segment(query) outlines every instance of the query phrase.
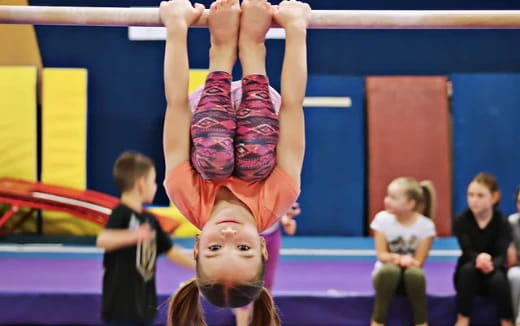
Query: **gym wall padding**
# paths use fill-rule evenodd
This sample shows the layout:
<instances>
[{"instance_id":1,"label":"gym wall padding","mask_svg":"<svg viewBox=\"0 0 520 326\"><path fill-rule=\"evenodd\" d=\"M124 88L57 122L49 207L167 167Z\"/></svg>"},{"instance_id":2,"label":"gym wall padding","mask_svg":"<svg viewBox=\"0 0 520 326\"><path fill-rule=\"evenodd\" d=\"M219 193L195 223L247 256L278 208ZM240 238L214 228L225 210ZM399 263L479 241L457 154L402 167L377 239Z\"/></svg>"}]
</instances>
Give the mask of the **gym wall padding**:
<instances>
[{"instance_id":1,"label":"gym wall padding","mask_svg":"<svg viewBox=\"0 0 520 326\"><path fill-rule=\"evenodd\" d=\"M309 75L306 96L351 97L351 107L331 108L324 107L320 108L310 107L305 107L306 135L306 150L302 174L301 195L299 199L302 207L302 213L298 220L298 233L308 235L347 236L362 236L364 231L365 173L365 149L364 86L364 79L359 77L331 76Z\"/></svg>"},{"instance_id":2,"label":"gym wall padding","mask_svg":"<svg viewBox=\"0 0 520 326\"><path fill-rule=\"evenodd\" d=\"M16 24L12 25L6 24L0 24L0 65L29 65L41 68L42 66L42 61L34 27L33 25L26 25ZM0 5L28 5L28 0L1 0Z\"/></svg>"},{"instance_id":3,"label":"gym wall padding","mask_svg":"<svg viewBox=\"0 0 520 326\"><path fill-rule=\"evenodd\" d=\"M87 135L87 69L68 69L44 68L42 75L42 150L41 181L47 184L63 186L81 190L86 189ZM98 225L66 214L46 211L44 215L43 230L45 234L55 234L88 235L95 234L101 229Z\"/></svg>"},{"instance_id":4,"label":"gym wall padding","mask_svg":"<svg viewBox=\"0 0 520 326\"><path fill-rule=\"evenodd\" d=\"M86 154L87 110L87 71L83 69L67 69L45 68L42 75L43 92L42 101L42 154L41 181L45 183L69 187L82 190L86 188Z\"/></svg>"},{"instance_id":5,"label":"gym wall padding","mask_svg":"<svg viewBox=\"0 0 520 326\"><path fill-rule=\"evenodd\" d=\"M88 142L89 151L95 154L87 156L88 188L118 196L111 175L112 164L121 151L131 148L142 152L155 159L159 181L164 177L164 168L162 144L162 124L165 106L162 69L164 50L164 41L129 41L127 28L111 27L48 26L39 25L35 27L44 65L48 67L83 67L89 70L89 119ZM308 30L309 73L319 75L328 74L354 76L381 75L423 75L427 74L444 75L456 72L520 71L520 30ZM518 4L485 0L430 0L422 1L400 0L391 1L377 0L372 1L314 0L310 3L314 9L402 9L513 9ZM194 28L189 31L188 44L190 68L208 68L209 33L207 28ZM280 86L280 72L284 50L284 40L267 40L267 72L271 83L277 90ZM128 7L158 5L146 0L76 0L74 6L95 6ZM30 0L31 5L71 6L70 0ZM163 189L159 187L154 205L168 205L169 201ZM209 5L212 0L203 0L204 4Z\"/></svg>"},{"instance_id":6,"label":"gym wall padding","mask_svg":"<svg viewBox=\"0 0 520 326\"><path fill-rule=\"evenodd\" d=\"M369 221L379 211L383 209L387 186L394 178L404 176L414 177L418 180L429 179L433 181L437 192L437 213L434 219L438 235L447 236L451 234L451 172L448 98L446 77L404 77L368 77L366 81L367 95L368 160Z\"/></svg>"},{"instance_id":7,"label":"gym wall padding","mask_svg":"<svg viewBox=\"0 0 520 326\"><path fill-rule=\"evenodd\" d=\"M514 193L516 188L520 183L520 74L455 74L450 76L453 84L452 110L453 114L454 188L454 213L458 213L467 207L466 194L467 187L472 178L479 172L487 172L492 174L497 178L502 196L500 207L507 214L513 213L516 209L514 203Z\"/></svg>"},{"instance_id":8,"label":"gym wall padding","mask_svg":"<svg viewBox=\"0 0 520 326\"><path fill-rule=\"evenodd\" d=\"M89 87L88 101L89 105L88 150L87 164L88 176L87 183L89 188L118 196L111 174L113 162L122 151L129 149L139 150L155 159L159 182L164 176L164 168L162 144L162 124L165 106L162 69L164 50L164 41L129 41L127 28L117 27L43 26L39 24L36 29L43 62L46 67L83 67L88 69ZM324 75L328 74L351 76L386 75L448 75L453 73L520 72L520 30L308 30L308 66L310 75ZM312 9L418 10L435 9L441 10L458 9L518 9L518 3L483 0L431 0L421 1L401 0L389 1L383 0L347 2L343 0L311 0ZM188 44L190 68L208 68L209 33L207 28L194 28L189 31ZM279 90L280 84L280 73L285 40L267 40L267 71L271 84ZM146 0L76 0L74 6L99 6L122 7L149 6L153 4ZM70 0L30 0L31 5L71 5ZM154 204L168 206L169 202L163 187L159 187ZM303 207L316 204L311 197L308 203L302 202ZM209 5L212 0L203 0L204 4ZM304 230L300 229L299 235L305 235ZM302 217L300 224L306 224ZM241 74L233 74L237 79Z\"/></svg>"},{"instance_id":9,"label":"gym wall padding","mask_svg":"<svg viewBox=\"0 0 520 326\"><path fill-rule=\"evenodd\" d=\"M29 181L36 181L37 177L37 115L36 111L37 107L36 89L37 85L37 68L30 66L1 66L0 72L0 177L10 177L23 179Z\"/></svg>"}]
</instances>

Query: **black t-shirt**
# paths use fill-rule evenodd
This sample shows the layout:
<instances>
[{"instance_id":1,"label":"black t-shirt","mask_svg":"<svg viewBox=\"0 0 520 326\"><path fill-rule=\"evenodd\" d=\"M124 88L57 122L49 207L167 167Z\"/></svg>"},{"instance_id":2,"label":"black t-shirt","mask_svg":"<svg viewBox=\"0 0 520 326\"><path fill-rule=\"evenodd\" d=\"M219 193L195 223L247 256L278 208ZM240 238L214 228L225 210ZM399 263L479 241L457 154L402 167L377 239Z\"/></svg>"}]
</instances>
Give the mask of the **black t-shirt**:
<instances>
[{"instance_id":1,"label":"black t-shirt","mask_svg":"<svg viewBox=\"0 0 520 326\"><path fill-rule=\"evenodd\" d=\"M153 319L157 312L157 298L155 280L155 271L157 255L168 251L172 246L171 238L162 230L160 225L153 215L145 212L139 213L124 205L120 205L113 209L106 226L107 229L133 229L144 223L148 223L155 232L156 236L155 241L147 244L122 248L104 253L103 265L104 269L103 280L102 313L102 318L107 321L122 319L142 321L148 321Z\"/></svg>"},{"instance_id":2,"label":"black t-shirt","mask_svg":"<svg viewBox=\"0 0 520 326\"><path fill-rule=\"evenodd\" d=\"M512 238L510 225L506 217L499 210L494 209L492 218L486 227L481 230L472 212L468 209L458 216L455 221L454 228L454 232L462 251L462 256L458 259L457 272L463 264L467 262L475 263L475 259L480 253L485 252L491 255L495 268L505 269L507 250Z\"/></svg>"}]
</instances>

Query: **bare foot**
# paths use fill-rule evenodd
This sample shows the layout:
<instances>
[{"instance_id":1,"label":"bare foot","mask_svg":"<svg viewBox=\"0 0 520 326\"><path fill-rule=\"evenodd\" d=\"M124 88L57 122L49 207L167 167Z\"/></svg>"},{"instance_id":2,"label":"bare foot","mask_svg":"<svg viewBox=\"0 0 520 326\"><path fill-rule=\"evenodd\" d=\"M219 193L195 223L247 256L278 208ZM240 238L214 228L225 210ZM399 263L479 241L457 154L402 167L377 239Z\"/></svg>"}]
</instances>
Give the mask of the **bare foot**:
<instances>
[{"instance_id":1,"label":"bare foot","mask_svg":"<svg viewBox=\"0 0 520 326\"><path fill-rule=\"evenodd\" d=\"M242 9L241 24L239 40L240 44L247 42L264 44L265 36L271 24L273 12L271 4L265 0L244 0L242 3Z\"/></svg>"},{"instance_id":2,"label":"bare foot","mask_svg":"<svg viewBox=\"0 0 520 326\"><path fill-rule=\"evenodd\" d=\"M211 34L211 41L213 46L233 46L236 50L238 37L240 18L240 6L238 0L217 0L211 4L208 19L208 23Z\"/></svg>"},{"instance_id":3,"label":"bare foot","mask_svg":"<svg viewBox=\"0 0 520 326\"><path fill-rule=\"evenodd\" d=\"M240 18L240 6L238 0L217 0L211 4L208 20L209 29L211 34L210 65L209 71L223 71L231 73L233 67L237 56L237 47Z\"/></svg>"},{"instance_id":4,"label":"bare foot","mask_svg":"<svg viewBox=\"0 0 520 326\"><path fill-rule=\"evenodd\" d=\"M266 75L265 61L266 51L264 43L266 34L271 24L273 12L274 11L270 3L265 0L244 0L242 3L242 11L239 38L239 53L242 70L244 76L255 74Z\"/></svg>"},{"instance_id":5,"label":"bare foot","mask_svg":"<svg viewBox=\"0 0 520 326\"><path fill-rule=\"evenodd\" d=\"M469 317L468 317L458 314L457 316L457 320L455 324L455 326L469 326Z\"/></svg>"}]
</instances>

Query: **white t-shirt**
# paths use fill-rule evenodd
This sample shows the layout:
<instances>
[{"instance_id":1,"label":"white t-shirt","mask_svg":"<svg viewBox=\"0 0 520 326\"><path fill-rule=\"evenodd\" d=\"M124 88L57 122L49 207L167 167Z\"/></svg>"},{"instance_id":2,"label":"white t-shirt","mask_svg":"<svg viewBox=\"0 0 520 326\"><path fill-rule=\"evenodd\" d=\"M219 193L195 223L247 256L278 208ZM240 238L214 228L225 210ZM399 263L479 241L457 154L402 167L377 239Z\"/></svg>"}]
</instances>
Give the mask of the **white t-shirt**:
<instances>
[{"instance_id":1,"label":"white t-shirt","mask_svg":"<svg viewBox=\"0 0 520 326\"><path fill-rule=\"evenodd\" d=\"M388 246L389 252L404 255L414 255L416 249L419 243L424 239L429 237L436 236L435 226L432 220L422 215L421 214L414 224L405 226L399 223L395 215L386 211L378 212L370 225L371 229L381 232L385 236ZM377 261L374 268L374 273L383 265L380 261Z\"/></svg>"}]
</instances>

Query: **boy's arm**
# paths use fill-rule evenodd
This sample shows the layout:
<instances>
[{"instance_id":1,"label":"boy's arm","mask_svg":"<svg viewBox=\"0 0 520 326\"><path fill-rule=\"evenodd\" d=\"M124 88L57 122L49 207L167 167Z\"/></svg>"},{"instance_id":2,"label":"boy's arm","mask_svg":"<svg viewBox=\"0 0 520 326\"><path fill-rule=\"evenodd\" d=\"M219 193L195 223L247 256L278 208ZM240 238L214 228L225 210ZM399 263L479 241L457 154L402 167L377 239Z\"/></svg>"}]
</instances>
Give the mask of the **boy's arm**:
<instances>
[{"instance_id":1,"label":"boy's arm","mask_svg":"<svg viewBox=\"0 0 520 326\"><path fill-rule=\"evenodd\" d=\"M134 230L105 229L97 236L96 243L97 247L103 248L106 252L116 250L121 248L135 245L137 242L137 237Z\"/></svg>"},{"instance_id":2,"label":"boy's arm","mask_svg":"<svg viewBox=\"0 0 520 326\"><path fill-rule=\"evenodd\" d=\"M166 174L181 163L189 159L191 111L188 95L189 79L189 67L187 47L187 39L188 27L197 20L203 10L202 5L196 5L194 9L189 3L177 3L162 1L160 9L161 18L167 29L167 34L164 59L164 83L167 106L165 116L163 134L163 141L166 169Z\"/></svg>"},{"instance_id":3,"label":"boy's arm","mask_svg":"<svg viewBox=\"0 0 520 326\"><path fill-rule=\"evenodd\" d=\"M174 263L184 267L189 268L194 270L196 265L194 258L183 253L180 247L176 246L173 246L166 254L166 258Z\"/></svg>"},{"instance_id":4,"label":"boy's arm","mask_svg":"<svg viewBox=\"0 0 520 326\"><path fill-rule=\"evenodd\" d=\"M139 228L133 229L110 229L112 228L105 229L99 234L96 240L96 245L106 251L111 251L126 247L133 246L139 243L149 241L153 238L154 234L149 225L147 224L142 224Z\"/></svg>"},{"instance_id":5,"label":"boy's arm","mask_svg":"<svg viewBox=\"0 0 520 326\"><path fill-rule=\"evenodd\" d=\"M284 58L281 77L281 106L279 116L279 139L277 147L277 164L292 177L296 184L300 187L300 177L305 149L305 133L303 105L307 79L307 58L306 35L308 22L307 18L311 11L308 5L292 1L283 1L280 5L275 17L278 23L284 27L286 35Z\"/></svg>"}]
</instances>

